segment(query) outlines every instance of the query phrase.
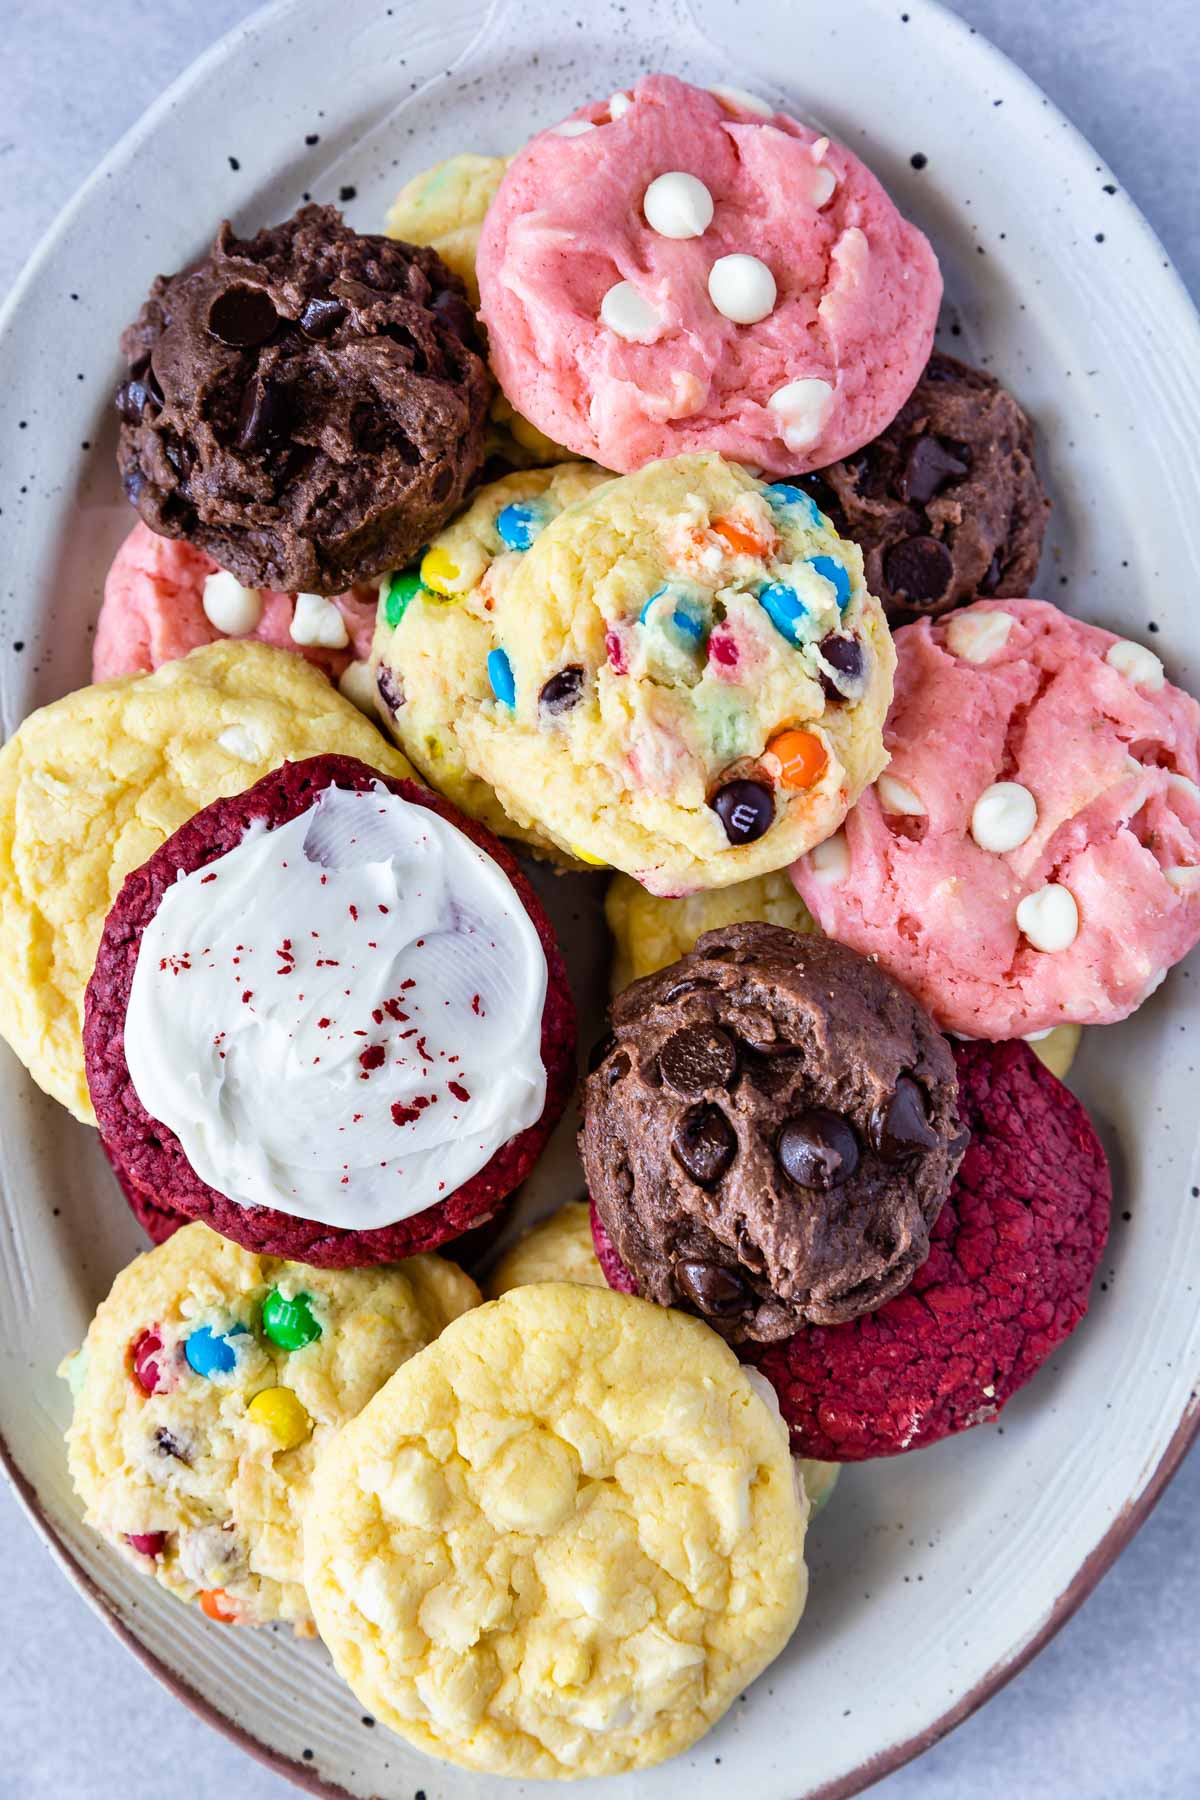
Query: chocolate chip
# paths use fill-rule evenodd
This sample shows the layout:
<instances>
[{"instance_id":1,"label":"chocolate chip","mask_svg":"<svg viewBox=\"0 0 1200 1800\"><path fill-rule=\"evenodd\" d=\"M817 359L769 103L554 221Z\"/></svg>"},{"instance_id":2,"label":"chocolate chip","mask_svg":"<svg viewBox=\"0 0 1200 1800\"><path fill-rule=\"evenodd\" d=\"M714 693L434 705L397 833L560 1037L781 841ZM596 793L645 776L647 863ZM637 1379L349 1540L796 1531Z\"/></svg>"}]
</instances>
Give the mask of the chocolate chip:
<instances>
[{"instance_id":1,"label":"chocolate chip","mask_svg":"<svg viewBox=\"0 0 1200 1800\"><path fill-rule=\"evenodd\" d=\"M611 1089L629 1073L632 1066L631 1059L625 1051L620 1051L609 1064L606 1071L606 1078Z\"/></svg>"},{"instance_id":2,"label":"chocolate chip","mask_svg":"<svg viewBox=\"0 0 1200 1800\"><path fill-rule=\"evenodd\" d=\"M658 1064L663 1081L678 1094L688 1097L713 1089L728 1089L736 1074L738 1058L736 1045L726 1033L715 1025L699 1025L679 1030L668 1039L659 1053Z\"/></svg>"},{"instance_id":3,"label":"chocolate chip","mask_svg":"<svg viewBox=\"0 0 1200 1800\"><path fill-rule=\"evenodd\" d=\"M924 1094L917 1082L910 1077L902 1075L897 1081L894 1092L886 1104L882 1103L876 1108L871 1121L871 1135L876 1151L887 1161L899 1161L936 1147L939 1142L938 1135L929 1124Z\"/></svg>"},{"instance_id":4,"label":"chocolate chip","mask_svg":"<svg viewBox=\"0 0 1200 1800\"><path fill-rule=\"evenodd\" d=\"M736 1135L729 1121L717 1106L707 1103L690 1108L676 1126L672 1141L672 1151L677 1161L696 1184L702 1187L711 1187L716 1185L732 1163L737 1149Z\"/></svg>"},{"instance_id":5,"label":"chocolate chip","mask_svg":"<svg viewBox=\"0 0 1200 1800\"><path fill-rule=\"evenodd\" d=\"M842 679L842 686L838 685L827 670L818 668L818 679L826 697L832 704L841 704L853 696L852 691L861 683L865 667L863 649L858 639L852 635L832 633L819 643L818 648L821 657Z\"/></svg>"},{"instance_id":6,"label":"chocolate chip","mask_svg":"<svg viewBox=\"0 0 1200 1800\"><path fill-rule=\"evenodd\" d=\"M810 496L821 511L836 522L840 514L840 506L835 492L823 475L816 471L788 478Z\"/></svg>"},{"instance_id":7,"label":"chocolate chip","mask_svg":"<svg viewBox=\"0 0 1200 1800\"><path fill-rule=\"evenodd\" d=\"M588 1054L586 1065L588 1074L594 1073L606 1059L618 1043L615 1034L610 1031L604 1034L592 1047Z\"/></svg>"},{"instance_id":8,"label":"chocolate chip","mask_svg":"<svg viewBox=\"0 0 1200 1800\"><path fill-rule=\"evenodd\" d=\"M262 288L239 285L227 289L215 299L210 309L207 323L210 334L233 348L251 348L264 343L274 332L279 322L277 313L269 295Z\"/></svg>"},{"instance_id":9,"label":"chocolate chip","mask_svg":"<svg viewBox=\"0 0 1200 1800\"><path fill-rule=\"evenodd\" d=\"M880 454L873 446L868 446L845 461L845 468L858 494L865 498L878 498L887 491L887 472Z\"/></svg>"},{"instance_id":10,"label":"chocolate chip","mask_svg":"<svg viewBox=\"0 0 1200 1800\"><path fill-rule=\"evenodd\" d=\"M582 665L568 665L549 678L539 692L539 706L550 715L558 715L573 709L582 696L585 674Z\"/></svg>"},{"instance_id":11,"label":"chocolate chip","mask_svg":"<svg viewBox=\"0 0 1200 1800\"><path fill-rule=\"evenodd\" d=\"M252 451L278 439L286 432L291 412L286 397L276 383L256 372L243 390L237 421L236 444L241 451Z\"/></svg>"},{"instance_id":12,"label":"chocolate chip","mask_svg":"<svg viewBox=\"0 0 1200 1800\"><path fill-rule=\"evenodd\" d=\"M454 471L449 464L443 464L437 471L433 480L431 490L434 501L439 504L445 501L454 485L455 475Z\"/></svg>"},{"instance_id":13,"label":"chocolate chip","mask_svg":"<svg viewBox=\"0 0 1200 1800\"><path fill-rule=\"evenodd\" d=\"M999 549L992 556L987 570L979 585L978 591L982 594L994 593L999 584L1002 573L1002 564Z\"/></svg>"},{"instance_id":14,"label":"chocolate chip","mask_svg":"<svg viewBox=\"0 0 1200 1800\"><path fill-rule=\"evenodd\" d=\"M953 561L946 545L926 535L907 539L893 546L887 551L884 561L885 580L890 590L914 605L933 604L944 596L953 576Z\"/></svg>"},{"instance_id":15,"label":"chocolate chip","mask_svg":"<svg viewBox=\"0 0 1200 1800\"><path fill-rule=\"evenodd\" d=\"M131 379L118 388L115 397L115 406L120 417L126 422L132 425L139 424L149 398L145 383L136 379Z\"/></svg>"},{"instance_id":16,"label":"chocolate chip","mask_svg":"<svg viewBox=\"0 0 1200 1800\"><path fill-rule=\"evenodd\" d=\"M969 474L969 456L964 459L963 446L950 444L929 433L912 439L897 486L900 497L905 503L924 507L948 483Z\"/></svg>"},{"instance_id":17,"label":"chocolate chip","mask_svg":"<svg viewBox=\"0 0 1200 1800\"><path fill-rule=\"evenodd\" d=\"M330 296L314 296L307 303L299 319L300 328L309 339L321 340L329 336L345 318L348 310L344 303Z\"/></svg>"},{"instance_id":18,"label":"chocolate chip","mask_svg":"<svg viewBox=\"0 0 1200 1800\"><path fill-rule=\"evenodd\" d=\"M437 293L432 303L432 310L454 335L468 343L473 343L475 336L475 319L470 307L462 297L448 288Z\"/></svg>"},{"instance_id":19,"label":"chocolate chip","mask_svg":"<svg viewBox=\"0 0 1200 1800\"><path fill-rule=\"evenodd\" d=\"M705 1315L724 1316L742 1309L747 1299L746 1284L736 1272L716 1264L697 1260L687 1260L676 1263L673 1272L676 1285L683 1298Z\"/></svg>"},{"instance_id":20,"label":"chocolate chip","mask_svg":"<svg viewBox=\"0 0 1200 1800\"><path fill-rule=\"evenodd\" d=\"M859 1144L854 1130L841 1115L824 1108L811 1108L786 1120L779 1133L776 1150L779 1163L789 1178L799 1186L826 1191L841 1184L854 1174L859 1162Z\"/></svg>"},{"instance_id":21,"label":"chocolate chip","mask_svg":"<svg viewBox=\"0 0 1200 1800\"><path fill-rule=\"evenodd\" d=\"M158 1454L165 1457L171 1457L185 1463L189 1463L189 1457L182 1443L165 1427L161 1426L155 1429L154 1442Z\"/></svg>"},{"instance_id":22,"label":"chocolate chip","mask_svg":"<svg viewBox=\"0 0 1200 1800\"><path fill-rule=\"evenodd\" d=\"M728 841L734 845L748 844L762 837L770 827L774 818L774 799L771 790L762 782L746 780L733 780L718 790L709 803L722 822Z\"/></svg>"},{"instance_id":23,"label":"chocolate chip","mask_svg":"<svg viewBox=\"0 0 1200 1800\"><path fill-rule=\"evenodd\" d=\"M126 497L136 507L139 498L146 486L147 478L139 468L132 467L123 472L122 484Z\"/></svg>"},{"instance_id":24,"label":"chocolate chip","mask_svg":"<svg viewBox=\"0 0 1200 1800\"><path fill-rule=\"evenodd\" d=\"M405 703L405 696L400 682L386 666L381 665L378 669L376 680L377 688L380 696L390 712L395 715Z\"/></svg>"}]
</instances>

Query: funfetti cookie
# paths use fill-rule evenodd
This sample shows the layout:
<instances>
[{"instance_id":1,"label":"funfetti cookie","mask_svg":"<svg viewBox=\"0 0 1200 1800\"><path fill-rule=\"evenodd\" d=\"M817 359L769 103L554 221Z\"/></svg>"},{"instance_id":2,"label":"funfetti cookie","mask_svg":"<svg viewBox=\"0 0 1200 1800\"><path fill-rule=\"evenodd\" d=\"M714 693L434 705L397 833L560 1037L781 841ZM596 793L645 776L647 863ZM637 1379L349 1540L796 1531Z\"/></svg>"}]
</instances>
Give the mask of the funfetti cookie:
<instances>
[{"instance_id":1,"label":"funfetti cookie","mask_svg":"<svg viewBox=\"0 0 1200 1800\"><path fill-rule=\"evenodd\" d=\"M903 1290L928 1254L929 1236L964 1150L951 1051L922 1008L880 969L830 940L762 924L739 924L706 934L689 956L626 989L611 1005L611 1035L596 1048L582 1098L580 1148L592 1201L624 1267L644 1297L697 1312L732 1341L778 1342L804 1322L831 1324L853 1318Z\"/></svg>"},{"instance_id":2,"label":"funfetti cookie","mask_svg":"<svg viewBox=\"0 0 1200 1800\"><path fill-rule=\"evenodd\" d=\"M304 659L258 643L222 640L154 672L82 689L30 714L0 752L0 1031L41 1087L87 1122L95 1122L83 1069L81 1034L84 998L106 914L129 871L141 864L187 819L219 796L237 793L282 761L334 750L358 756L388 775L408 775L410 767L371 724Z\"/></svg>"},{"instance_id":3,"label":"funfetti cookie","mask_svg":"<svg viewBox=\"0 0 1200 1800\"><path fill-rule=\"evenodd\" d=\"M550 521L612 477L590 465L575 462L511 475L481 488L468 509L432 542L419 564L386 577L381 587L372 659L379 715L398 743L406 747L418 770L448 799L499 835L516 838L551 860L573 862L532 823L519 823L508 816L488 782L474 770L462 729L474 711L494 702L488 662L496 646L494 615L498 600L529 548Z\"/></svg>"},{"instance_id":4,"label":"funfetti cookie","mask_svg":"<svg viewBox=\"0 0 1200 1800\"><path fill-rule=\"evenodd\" d=\"M483 463L488 402L493 391L482 340L461 284L432 250L353 232L332 207L306 206L284 223L240 240L226 221L207 257L179 273L159 279L121 342L129 373L116 398L122 422L118 458L126 493L151 530L198 546L248 587L335 596L413 555L456 511Z\"/></svg>"},{"instance_id":5,"label":"funfetti cookie","mask_svg":"<svg viewBox=\"0 0 1200 1800\"><path fill-rule=\"evenodd\" d=\"M782 476L822 466L874 438L905 402L929 356L942 286L934 253L921 233L903 220L873 174L847 149L785 116L654 74L542 133L512 160L484 217L476 264L495 373L512 404L557 442L610 468L629 472L658 457L709 449Z\"/></svg>"},{"instance_id":6,"label":"funfetti cookie","mask_svg":"<svg viewBox=\"0 0 1200 1800\"><path fill-rule=\"evenodd\" d=\"M201 1219L248 1248L329 1267L362 1266L429 1250L493 1218L536 1160L564 1106L574 1077L574 1013L559 952L537 899L502 845L435 795L346 758L327 756L285 765L243 793L205 808L127 879L108 915L87 994L84 1045L89 1085L104 1144L123 1177L162 1209Z\"/></svg>"},{"instance_id":7,"label":"funfetti cookie","mask_svg":"<svg viewBox=\"0 0 1200 1800\"><path fill-rule=\"evenodd\" d=\"M303 1587L300 1511L318 1454L403 1362L436 1338L442 1328L480 1300L475 1284L452 1263L422 1255L396 1268L329 1273L253 1255L194 1222L121 1272L97 1312L80 1351L62 1366L75 1398L67 1441L70 1473L88 1522L144 1573L218 1622L252 1624L283 1620L311 1633L310 1607Z\"/></svg>"},{"instance_id":8,"label":"funfetti cookie","mask_svg":"<svg viewBox=\"0 0 1200 1800\"><path fill-rule=\"evenodd\" d=\"M835 829L856 796L884 765L881 728L891 692L893 650L880 608L864 586L858 549L838 538L809 497L790 484L767 484L714 455L682 456L597 487L540 529L480 621L475 671L456 722L456 743L469 772L487 782L507 815L581 861L612 864L660 895L724 886L779 868Z\"/></svg>"},{"instance_id":9,"label":"funfetti cookie","mask_svg":"<svg viewBox=\"0 0 1200 1800\"><path fill-rule=\"evenodd\" d=\"M1066 615L1044 601L979 602L936 623L914 623L897 633L896 699L883 734L892 761L838 833L795 865L792 873L802 897L825 931L879 961L927 1005L942 1027L974 1038L1012 1039L1059 1025L1113 1022L1132 1012L1200 938L1200 705L1168 682L1155 652Z\"/></svg>"},{"instance_id":10,"label":"funfetti cookie","mask_svg":"<svg viewBox=\"0 0 1200 1800\"><path fill-rule=\"evenodd\" d=\"M379 596L374 584L329 599L313 594L291 594L245 587L203 552L182 540L161 537L139 522L122 542L107 576L93 646L93 681L100 682L124 675L148 672L201 646L231 638L248 638L298 652L328 675L353 702L370 715L376 707L368 666Z\"/></svg>"},{"instance_id":11,"label":"funfetti cookie","mask_svg":"<svg viewBox=\"0 0 1200 1800\"><path fill-rule=\"evenodd\" d=\"M807 1503L794 1478L786 1430L726 1346L700 1322L593 1286L546 1283L516 1289L449 1327L428 1351L401 1369L322 1458L305 1519L305 1580L322 1638L364 1709L420 1749L489 1775L530 1778L605 1775L643 1768L684 1750L702 1736L783 1648L800 1618L808 1585L803 1556Z\"/></svg>"}]
</instances>

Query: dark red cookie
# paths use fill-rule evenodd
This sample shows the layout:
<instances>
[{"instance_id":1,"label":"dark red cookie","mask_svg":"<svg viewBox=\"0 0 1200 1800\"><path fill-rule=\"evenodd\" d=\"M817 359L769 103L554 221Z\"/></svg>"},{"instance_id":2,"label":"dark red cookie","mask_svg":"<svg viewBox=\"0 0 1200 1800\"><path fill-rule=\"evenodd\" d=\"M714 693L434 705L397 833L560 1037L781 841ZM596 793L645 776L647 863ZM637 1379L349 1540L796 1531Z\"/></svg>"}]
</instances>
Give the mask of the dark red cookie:
<instances>
[{"instance_id":1,"label":"dark red cookie","mask_svg":"<svg viewBox=\"0 0 1200 1800\"><path fill-rule=\"evenodd\" d=\"M491 834L434 794L410 781L390 779L353 758L321 756L278 768L241 795L217 801L197 814L126 880L108 916L86 998L83 1040L89 1089L108 1156L144 1224L175 1212L200 1220L251 1250L327 1267L364 1266L432 1250L493 1218L533 1165L564 1108L574 1082L575 1015L560 952L540 903L511 855ZM361 792L379 781L406 801L435 810L493 859L507 876L533 923L547 959L548 981L542 1020L541 1056L547 1073L546 1102L540 1119L500 1148L486 1166L444 1201L384 1228L356 1232L294 1217L270 1208L242 1206L205 1184L191 1167L177 1137L147 1115L133 1087L124 1053L123 1026L141 935L177 874L206 866L240 843L251 822L261 819L274 829L305 811L327 785Z\"/></svg>"},{"instance_id":2,"label":"dark red cookie","mask_svg":"<svg viewBox=\"0 0 1200 1800\"><path fill-rule=\"evenodd\" d=\"M593 1201L589 1201L589 1214L593 1246L603 1274L610 1288L621 1292L635 1295L640 1291L633 1277L621 1261Z\"/></svg>"},{"instance_id":3,"label":"dark red cookie","mask_svg":"<svg viewBox=\"0 0 1200 1800\"><path fill-rule=\"evenodd\" d=\"M162 1207L148 1194L143 1193L114 1158L108 1147L102 1144L108 1157L114 1177L135 1217L154 1245L161 1245L178 1229L189 1222L186 1215Z\"/></svg>"},{"instance_id":4,"label":"dark red cookie","mask_svg":"<svg viewBox=\"0 0 1200 1800\"><path fill-rule=\"evenodd\" d=\"M1105 1154L1082 1106L1023 1043L981 1043L955 1045L960 1113L973 1135L934 1231L929 1257L904 1293L847 1325L805 1328L783 1343L740 1351L772 1382L791 1432L794 1454L827 1461L857 1461L923 1447L994 1416L1081 1321L1108 1231L1112 1184ZM609 1284L631 1292L631 1282L593 1211L593 1234L599 1259Z\"/></svg>"}]
</instances>

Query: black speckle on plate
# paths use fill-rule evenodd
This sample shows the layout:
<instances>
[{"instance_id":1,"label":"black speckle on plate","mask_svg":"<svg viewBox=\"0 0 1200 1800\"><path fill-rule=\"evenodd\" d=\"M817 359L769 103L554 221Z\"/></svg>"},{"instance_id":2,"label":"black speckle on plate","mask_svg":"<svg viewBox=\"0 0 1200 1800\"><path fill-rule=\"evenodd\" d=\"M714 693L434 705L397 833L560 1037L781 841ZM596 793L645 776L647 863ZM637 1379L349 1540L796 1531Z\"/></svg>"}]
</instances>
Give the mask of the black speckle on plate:
<instances>
[{"instance_id":1,"label":"black speckle on plate","mask_svg":"<svg viewBox=\"0 0 1200 1800\"><path fill-rule=\"evenodd\" d=\"M239 160L231 154L228 158L229 168L235 172L239 171L241 166Z\"/></svg>"},{"instance_id":2,"label":"black speckle on plate","mask_svg":"<svg viewBox=\"0 0 1200 1800\"><path fill-rule=\"evenodd\" d=\"M357 190L355 186L351 185L344 185L339 188L338 198L340 203L347 203L353 201L357 195Z\"/></svg>"},{"instance_id":3,"label":"black speckle on plate","mask_svg":"<svg viewBox=\"0 0 1200 1800\"><path fill-rule=\"evenodd\" d=\"M926 167L928 162L928 158L926 154L921 152L911 154L910 163L913 169L920 171Z\"/></svg>"},{"instance_id":4,"label":"black speckle on plate","mask_svg":"<svg viewBox=\"0 0 1200 1800\"><path fill-rule=\"evenodd\" d=\"M320 140L318 133L311 133L306 135L305 140L305 144L310 147L317 145Z\"/></svg>"}]
</instances>

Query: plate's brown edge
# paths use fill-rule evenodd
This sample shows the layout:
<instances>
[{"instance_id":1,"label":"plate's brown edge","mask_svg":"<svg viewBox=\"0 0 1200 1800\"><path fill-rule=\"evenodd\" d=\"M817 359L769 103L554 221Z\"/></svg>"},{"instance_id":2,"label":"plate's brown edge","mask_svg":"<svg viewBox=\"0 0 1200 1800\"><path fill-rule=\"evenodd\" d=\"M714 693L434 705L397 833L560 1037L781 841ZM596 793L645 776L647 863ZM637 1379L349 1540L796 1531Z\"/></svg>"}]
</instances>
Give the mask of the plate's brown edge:
<instances>
[{"instance_id":1,"label":"plate's brown edge","mask_svg":"<svg viewBox=\"0 0 1200 1800\"><path fill-rule=\"evenodd\" d=\"M1200 1432L1200 1395L1193 1393L1176 1429L1141 1494L1125 1506L1056 1599L1039 1628L1014 1656L998 1661L963 1698L923 1730L878 1753L847 1774L799 1796L795 1800L849 1800L932 1747L974 1713L1025 1668L1071 1618L1151 1514ZM143 1667L190 1710L233 1744L302 1790L332 1800L355 1800L348 1789L269 1746L229 1719L142 1644L56 1532L33 1486L18 1468L5 1440L0 1436L0 1465L36 1530L71 1581L92 1604L104 1622Z\"/></svg>"}]
</instances>

